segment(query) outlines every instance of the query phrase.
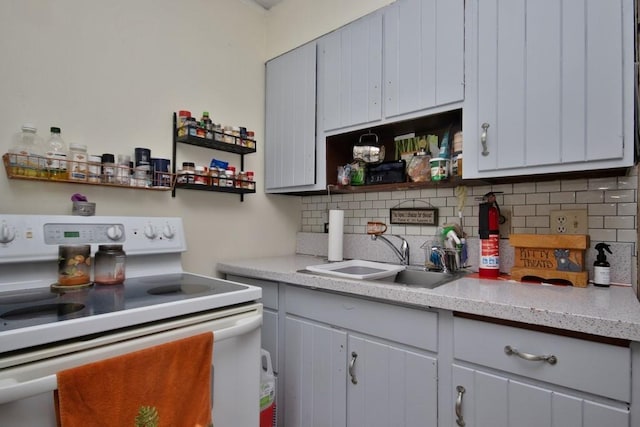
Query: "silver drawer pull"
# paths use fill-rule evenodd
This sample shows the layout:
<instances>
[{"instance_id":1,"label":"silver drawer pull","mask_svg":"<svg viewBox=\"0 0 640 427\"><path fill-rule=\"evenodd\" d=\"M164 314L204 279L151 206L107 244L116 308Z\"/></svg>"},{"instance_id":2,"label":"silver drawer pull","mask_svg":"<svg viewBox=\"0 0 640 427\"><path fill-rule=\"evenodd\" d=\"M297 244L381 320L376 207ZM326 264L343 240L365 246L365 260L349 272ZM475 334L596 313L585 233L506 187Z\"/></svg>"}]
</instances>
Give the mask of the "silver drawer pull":
<instances>
[{"instance_id":1,"label":"silver drawer pull","mask_svg":"<svg viewBox=\"0 0 640 427\"><path fill-rule=\"evenodd\" d=\"M487 129L488 129L490 125L486 122L482 124L481 142L482 146L482 153L481 151L482 156L488 156L489 154L488 150L487 149Z\"/></svg>"},{"instance_id":2,"label":"silver drawer pull","mask_svg":"<svg viewBox=\"0 0 640 427\"><path fill-rule=\"evenodd\" d=\"M351 355L352 356L351 360L349 364L349 374L351 378L351 382L354 384L357 384L357 379L355 375L355 366L356 360L358 356L356 352L352 352Z\"/></svg>"},{"instance_id":3,"label":"silver drawer pull","mask_svg":"<svg viewBox=\"0 0 640 427\"><path fill-rule=\"evenodd\" d=\"M530 361L544 361L554 366L557 362L557 357L553 355L535 355L518 351L517 349L513 348L509 345L504 347L504 352L508 355L515 355L525 360Z\"/></svg>"},{"instance_id":4,"label":"silver drawer pull","mask_svg":"<svg viewBox=\"0 0 640 427\"><path fill-rule=\"evenodd\" d=\"M462 403L463 395L465 392L465 388L459 385L456 387L457 395L455 404L456 424L460 427L464 427L466 424L463 417L462 412Z\"/></svg>"}]
</instances>

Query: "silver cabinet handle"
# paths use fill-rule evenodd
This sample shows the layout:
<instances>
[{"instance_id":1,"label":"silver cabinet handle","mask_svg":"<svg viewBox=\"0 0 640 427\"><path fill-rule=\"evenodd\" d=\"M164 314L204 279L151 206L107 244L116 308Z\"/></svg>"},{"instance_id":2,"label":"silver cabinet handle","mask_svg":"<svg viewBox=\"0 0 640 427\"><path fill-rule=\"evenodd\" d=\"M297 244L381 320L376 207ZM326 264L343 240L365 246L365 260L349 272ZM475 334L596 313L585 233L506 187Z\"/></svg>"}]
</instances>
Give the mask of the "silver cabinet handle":
<instances>
[{"instance_id":1,"label":"silver cabinet handle","mask_svg":"<svg viewBox=\"0 0 640 427\"><path fill-rule=\"evenodd\" d=\"M485 122L481 126L483 130L481 134L482 152L480 153L484 156L488 156L489 155L489 151L487 149L487 129L488 129L490 125L489 124Z\"/></svg>"},{"instance_id":2,"label":"silver cabinet handle","mask_svg":"<svg viewBox=\"0 0 640 427\"><path fill-rule=\"evenodd\" d=\"M460 427L465 427L466 423L462 414L462 403L463 395L465 392L465 387L458 385L456 388L458 394L456 400L455 404L456 424Z\"/></svg>"},{"instance_id":3,"label":"silver cabinet handle","mask_svg":"<svg viewBox=\"0 0 640 427\"><path fill-rule=\"evenodd\" d=\"M352 352L351 355L352 357L349 363L349 374L351 378L351 382L354 384L357 384L357 379L355 375L355 366L356 360L358 356L356 352Z\"/></svg>"},{"instance_id":4,"label":"silver cabinet handle","mask_svg":"<svg viewBox=\"0 0 640 427\"><path fill-rule=\"evenodd\" d=\"M556 355L535 355L527 353L521 352L514 348L509 345L504 347L504 352L508 355L514 355L528 361L543 361L548 363L554 366L558 361Z\"/></svg>"}]
</instances>

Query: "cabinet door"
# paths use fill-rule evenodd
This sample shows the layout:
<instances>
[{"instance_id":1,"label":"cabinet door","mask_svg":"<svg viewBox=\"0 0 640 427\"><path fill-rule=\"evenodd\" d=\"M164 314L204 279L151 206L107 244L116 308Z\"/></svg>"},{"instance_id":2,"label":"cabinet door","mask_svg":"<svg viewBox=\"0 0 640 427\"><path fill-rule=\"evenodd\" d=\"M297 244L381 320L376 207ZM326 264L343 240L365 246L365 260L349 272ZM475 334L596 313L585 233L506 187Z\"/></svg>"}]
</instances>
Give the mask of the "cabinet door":
<instances>
[{"instance_id":1,"label":"cabinet door","mask_svg":"<svg viewBox=\"0 0 640 427\"><path fill-rule=\"evenodd\" d=\"M353 427L386 427L390 426L419 427L437 425L437 361L433 358L384 343L355 335L350 335L348 356L349 360L348 407L348 426Z\"/></svg>"},{"instance_id":2,"label":"cabinet door","mask_svg":"<svg viewBox=\"0 0 640 427\"><path fill-rule=\"evenodd\" d=\"M590 0L556 0L524 1L472 0L467 10L466 89L464 107L464 178L518 175L630 166L633 162L633 0L594 1ZM483 124L486 128L485 148L482 142Z\"/></svg>"},{"instance_id":3,"label":"cabinet door","mask_svg":"<svg viewBox=\"0 0 640 427\"><path fill-rule=\"evenodd\" d=\"M314 184L316 175L315 154L316 80L316 43L312 42L267 62L266 67L265 184L267 191L290 187Z\"/></svg>"},{"instance_id":4,"label":"cabinet door","mask_svg":"<svg viewBox=\"0 0 640 427\"><path fill-rule=\"evenodd\" d=\"M399 0L384 9L384 65L385 101L384 105L385 117L391 117L463 100L464 93L464 0Z\"/></svg>"},{"instance_id":5,"label":"cabinet door","mask_svg":"<svg viewBox=\"0 0 640 427\"><path fill-rule=\"evenodd\" d=\"M284 405L282 409L284 412L285 426L294 427L344 427L346 422L346 353L347 339L346 332L312 322L305 321L288 315L285 320L286 344L285 348Z\"/></svg>"},{"instance_id":6,"label":"cabinet door","mask_svg":"<svg viewBox=\"0 0 640 427\"><path fill-rule=\"evenodd\" d=\"M319 40L319 81L319 85L322 89L322 109L319 119L325 131L380 120L382 115L381 101L382 97L381 83L382 79L382 13L374 12L331 33Z\"/></svg>"},{"instance_id":7,"label":"cabinet door","mask_svg":"<svg viewBox=\"0 0 640 427\"><path fill-rule=\"evenodd\" d=\"M617 407L558 392L550 389L513 380L506 376L497 375L453 364L453 401L459 400L459 412L468 427L598 427L630 427L629 409L624 405ZM463 386L464 392L461 396L457 386ZM452 408L455 414L456 408Z\"/></svg>"}]
</instances>

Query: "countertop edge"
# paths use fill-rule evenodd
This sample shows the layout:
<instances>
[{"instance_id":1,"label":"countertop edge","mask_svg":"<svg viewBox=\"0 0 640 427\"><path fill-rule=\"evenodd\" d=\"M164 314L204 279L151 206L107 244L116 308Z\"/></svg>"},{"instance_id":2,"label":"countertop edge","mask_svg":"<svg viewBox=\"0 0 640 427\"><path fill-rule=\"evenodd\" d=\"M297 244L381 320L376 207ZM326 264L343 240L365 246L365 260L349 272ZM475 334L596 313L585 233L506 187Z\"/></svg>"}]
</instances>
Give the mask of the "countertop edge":
<instances>
[{"instance_id":1,"label":"countertop edge","mask_svg":"<svg viewBox=\"0 0 640 427\"><path fill-rule=\"evenodd\" d=\"M352 280L298 272L307 266L323 262L321 258L307 255L285 256L219 262L216 267L219 272L347 294L391 303L448 310L601 336L636 341L640 341L640 304L630 287L595 288L591 286L587 288L573 288L524 284L511 281L495 281L480 279L464 278L456 280L432 290L387 283L383 281Z\"/></svg>"}]
</instances>

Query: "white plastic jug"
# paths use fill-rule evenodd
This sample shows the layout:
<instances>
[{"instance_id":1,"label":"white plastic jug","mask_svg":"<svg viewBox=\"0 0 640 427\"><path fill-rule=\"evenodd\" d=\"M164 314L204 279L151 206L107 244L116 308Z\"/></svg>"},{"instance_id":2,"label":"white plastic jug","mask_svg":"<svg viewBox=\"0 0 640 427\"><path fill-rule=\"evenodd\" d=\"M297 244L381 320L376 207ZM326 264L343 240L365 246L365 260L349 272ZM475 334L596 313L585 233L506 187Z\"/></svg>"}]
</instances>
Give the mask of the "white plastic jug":
<instances>
[{"instance_id":1,"label":"white plastic jug","mask_svg":"<svg viewBox=\"0 0 640 427\"><path fill-rule=\"evenodd\" d=\"M273 372L270 354L267 350L261 349L261 370L260 393L260 427L270 427L274 425L275 415L275 377Z\"/></svg>"}]
</instances>

